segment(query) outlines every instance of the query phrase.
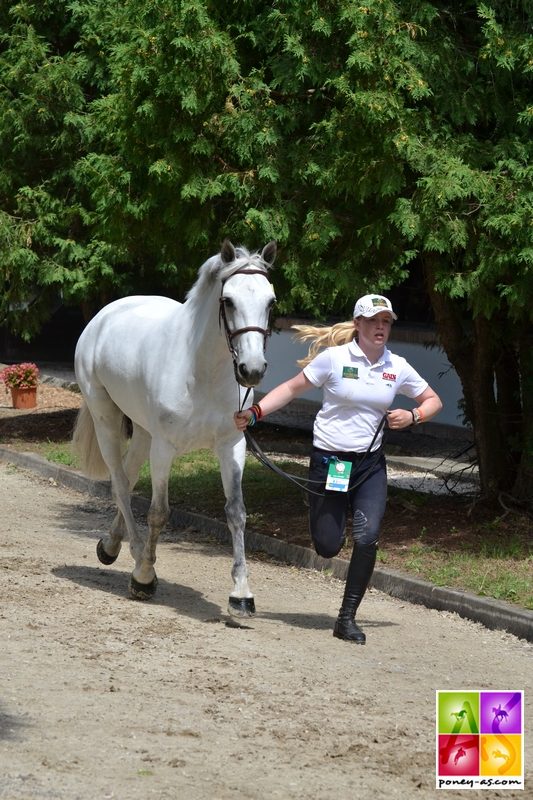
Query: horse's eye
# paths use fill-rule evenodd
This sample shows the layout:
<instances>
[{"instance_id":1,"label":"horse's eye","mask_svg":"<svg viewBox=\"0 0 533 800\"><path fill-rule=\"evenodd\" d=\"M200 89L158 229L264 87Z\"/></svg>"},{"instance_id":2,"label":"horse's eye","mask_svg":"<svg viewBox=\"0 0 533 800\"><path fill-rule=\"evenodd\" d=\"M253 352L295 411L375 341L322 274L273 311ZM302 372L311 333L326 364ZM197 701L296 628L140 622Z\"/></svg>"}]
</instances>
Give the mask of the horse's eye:
<instances>
[{"instance_id":1,"label":"horse's eye","mask_svg":"<svg viewBox=\"0 0 533 800\"><path fill-rule=\"evenodd\" d=\"M224 297L223 300L225 307L229 310L233 310L235 306L233 300L228 297Z\"/></svg>"}]
</instances>

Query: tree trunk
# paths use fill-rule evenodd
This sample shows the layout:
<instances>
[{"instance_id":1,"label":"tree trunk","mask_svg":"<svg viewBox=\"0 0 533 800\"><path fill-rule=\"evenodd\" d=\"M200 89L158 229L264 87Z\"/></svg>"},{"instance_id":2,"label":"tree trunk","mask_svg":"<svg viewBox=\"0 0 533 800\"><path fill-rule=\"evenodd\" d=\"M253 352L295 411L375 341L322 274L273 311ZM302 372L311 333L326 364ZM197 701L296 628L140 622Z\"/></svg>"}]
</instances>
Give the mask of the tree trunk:
<instances>
[{"instance_id":1,"label":"tree trunk","mask_svg":"<svg viewBox=\"0 0 533 800\"><path fill-rule=\"evenodd\" d=\"M516 465L509 457L499 410L495 395L495 361L499 360L498 342L503 338L495 334L494 323L478 315L474 321L468 320L459 302L436 290L437 266L436 260L429 256L424 259L424 271L427 288L437 324L439 337L449 359L456 370L462 385L466 416L473 426L478 462L481 490L485 497L493 499L504 489L509 490L515 481Z\"/></svg>"},{"instance_id":2,"label":"tree trunk","mask_svg":"<svg viewBox=\"0 0 533 800\"><path fill-rule=\"evenodd\" d=\"M496 337L492 334L492 322L479 315L474 321L473 358L473 373L471 377L474 409L474 436L477 453L481 488L484 495L495 498L502 489L510 489L514 481L514 471L503 433L499 410L495 395L495 373L494 369Z\"/></svg>"},{"instance_id":3,"label":"tree trunk","mask_svg":"<svg viewBox=\"0 0 533 800\"><path fill-rule=\"evenodd\" d=\"M527 331L519 338L519 359L521 382L522 414L521 439L521 457L513 490L513 495L531 506L533 495L533 335L532 331Z\"/></svg>"},{"instance_id":4,"label":"tree trunk","mask_svg":"<svg viewBox=\"0 0 533 800\"><path fill-rule=\"evenodd\" d=\"M495 371L497 391L497 399L503 433L513 453L521 453L521 433L522 413L520 371L520 362L518 354L519 347L514 339L500 346L500 355L495 364Z\"/></svg>"}]
</instances>

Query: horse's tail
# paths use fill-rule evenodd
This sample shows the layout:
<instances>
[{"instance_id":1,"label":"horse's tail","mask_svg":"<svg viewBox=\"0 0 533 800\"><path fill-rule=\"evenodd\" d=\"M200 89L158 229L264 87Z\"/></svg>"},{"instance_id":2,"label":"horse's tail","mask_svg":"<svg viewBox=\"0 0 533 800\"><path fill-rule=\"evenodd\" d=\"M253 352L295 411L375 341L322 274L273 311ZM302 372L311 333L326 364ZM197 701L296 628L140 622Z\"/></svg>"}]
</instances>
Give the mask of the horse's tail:
<instances>
[{"instance_id":1,"label":"horse's tail","mask_svg":"<svg viewBox=\"0 0 533 800\"><path fill-rule=\"evenodd\" d=\"M73 449L78 458L79 464L81 469L88 477L99 480L104 480L109 478L109 470L104 460L97 440L93 418L85 402L84 401L78 413L72 439Z\"/></svg>"}]
</instances>

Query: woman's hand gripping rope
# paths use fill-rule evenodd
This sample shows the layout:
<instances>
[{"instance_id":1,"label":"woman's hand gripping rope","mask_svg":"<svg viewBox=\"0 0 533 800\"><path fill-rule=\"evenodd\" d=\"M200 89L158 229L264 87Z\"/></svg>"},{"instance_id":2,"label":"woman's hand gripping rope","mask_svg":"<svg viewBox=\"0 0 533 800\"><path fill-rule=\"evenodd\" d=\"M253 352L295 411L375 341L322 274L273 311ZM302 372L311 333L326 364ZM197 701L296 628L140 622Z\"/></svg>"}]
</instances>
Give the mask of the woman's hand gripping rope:
<instances>
[{"instance_id":1,"label":"woman's hand gripping rope","mask_svg":"<svg viewBox=\"0 0 533 800\"><path fill-rule=\"evenodd\" d=\"M252 427L256 422L262 418L263 412L258 404L254 404L249 408L234 413L234 421L238 430L243 431L248 427Z\"/></svg>"}]
</instances>

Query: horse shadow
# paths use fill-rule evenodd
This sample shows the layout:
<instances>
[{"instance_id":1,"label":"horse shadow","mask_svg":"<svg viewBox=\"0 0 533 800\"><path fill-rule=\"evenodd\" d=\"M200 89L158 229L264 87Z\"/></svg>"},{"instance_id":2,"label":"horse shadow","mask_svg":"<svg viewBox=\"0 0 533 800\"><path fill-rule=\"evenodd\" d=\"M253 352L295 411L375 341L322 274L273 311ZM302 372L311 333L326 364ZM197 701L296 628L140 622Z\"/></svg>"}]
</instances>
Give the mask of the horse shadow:
<instances>
[{"instance_id":1,"label":"horse shadow","mask_svg":"<svg viewBox=\"0 0 533 800\"><path fill-rule=\"evenodd\" d=\"M159 577L156 595L149 601L150 605L166 606L173 609L177 614L195 619L199 621L213 621L221 616L221 610L219 605L206 599L201 592L185 585L167 581ZM130 572L112 571L98 566L76 565L65 565L51 570L55 576L83 587L88 588L127 599L130 576Z\"/></svg>"},{"instance_id":2,"label":"horse shadow","mask_svg":"<svg viewBox=\"0 0 533 800\"><path fill-rule=\"evenodd\" d=\"M255 623L265 620L307 630L331 630L334 624L334 617L321 612L287 612L258 609L255 618L232 617L218 604L207 599L202 592L184 584L159 578L156 594L148 603L169 607L178 614L204 623L223 622L230 628L253 629ZM88 588L128 599L130 572L117 569L109 569L98 564L93 566L76 564L52 568L52 573L58 577ZM179 549L183 542L206 557L219 556L220 549L227 550L229 559L231 552L230 544L215 537L188 529L177 530L173 528L163 533L161 539L172 549ZM61 526L72 534L82 539L97 541L105 530L83 529L83 513L94 514L94 508L90 502L79 504L74 512L67 506L63 510ZM398 623L357 618L366 628L378 628L394 626ZM104 519L108 517L110 508L100 510Z\"/></svg>"},{"instance_id":3,"label":"horse shadow","mask_svg":"<svg viewBox=\"0 0 533 800\"><path fill-rule=\"evenodd\" d=\"M28 722L7 712L0 706L0 741L13 740L19 740L21 732L28 727Z\"/></svg>"},{"instance_id":4,"label":"horse shadow","mask_svg":"<svg viewBox=\"0 0 533 800\"><path fill-rule=\"evenodd\" d=\"M199 622L207 623L224 622L228 628L252 630L262 619L306 630L328 631L332 629L334 621L333 617L325 613L260 611L252 618L244 618L232 617L217 604L209 600L199 591L186 585L159 579L156 595L148 602L152 605L166 606L174 610L177 615L191 618ZM128 598L129 573L108 570L95 566L65 566L53 568L52 572L55 576L84 587L114 595L123 598ZM361 624L368 628L380 628L392 626L398 623L360 619Z\"/></svg>"}]
</instances>

